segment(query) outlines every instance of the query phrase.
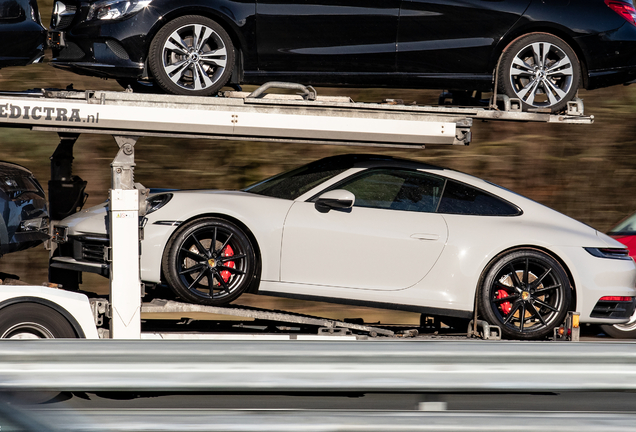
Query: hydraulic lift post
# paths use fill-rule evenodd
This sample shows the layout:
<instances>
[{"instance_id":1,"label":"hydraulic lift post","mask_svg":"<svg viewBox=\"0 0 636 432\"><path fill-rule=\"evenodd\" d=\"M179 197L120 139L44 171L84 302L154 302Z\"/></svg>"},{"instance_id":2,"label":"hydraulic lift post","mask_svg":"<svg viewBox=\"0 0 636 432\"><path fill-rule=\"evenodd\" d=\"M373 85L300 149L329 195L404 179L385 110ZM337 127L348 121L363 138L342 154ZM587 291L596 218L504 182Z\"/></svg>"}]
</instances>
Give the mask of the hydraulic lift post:
<instances>
[{"instance_id":1,"label":"hydraulic lift post","mask_svg":"<svg viewBox=\"0 0 636 432\"><path fill-rule=\"evenodd\" d=\"M141 320L140 316L141 306L140 254L139 217L139 193L134 184L134 145L139 137L131 136L117 136L113 136L119 147L119 152L111 164L111 188L109 192L109 213L111 248L110 291L110 303L112 308L111 327L111 339L139 339L141 335Z\"/></svg>"}]
</instances>

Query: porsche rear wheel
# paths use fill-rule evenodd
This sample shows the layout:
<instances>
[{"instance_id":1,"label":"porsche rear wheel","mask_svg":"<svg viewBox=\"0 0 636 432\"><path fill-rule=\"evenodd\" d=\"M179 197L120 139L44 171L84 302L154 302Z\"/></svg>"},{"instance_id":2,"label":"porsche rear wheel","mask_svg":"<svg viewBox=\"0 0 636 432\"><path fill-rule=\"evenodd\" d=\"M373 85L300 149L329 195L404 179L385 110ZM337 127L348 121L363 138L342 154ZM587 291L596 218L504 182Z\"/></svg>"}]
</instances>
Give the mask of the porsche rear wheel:
<instances>
[{"instance_id":1,"label":"porsche rear wheel","mask_svg":"<svg viewBox=\"0 0 636 432\"><path fill-rule=\"evenodd\" d=\"M553 329L564 321L571 301L571 288L569 279L564 269L555 259L540 251L533 249L519 249L501 255L488 270L481 286L479 311L490 324L501 326L503 336L512 339L540 339L553 334Z\"/></svg>"},{"instance_id":2,"label":"porsche rear wheel","mask_svg":"<svg viewBox=\"0 0 636 432\"><path fill-rule=\"evenodd\" d=\"M196 220L186 224L177 230L168 244L164 253L162 269L168 284L177 296L186 301L197 304L218 306L227 304L234 300L247 290L255 278L256 260L254 249L249 239L239 227L232 223L223 219L210 217Z\"/></svg>"}]
</instances>

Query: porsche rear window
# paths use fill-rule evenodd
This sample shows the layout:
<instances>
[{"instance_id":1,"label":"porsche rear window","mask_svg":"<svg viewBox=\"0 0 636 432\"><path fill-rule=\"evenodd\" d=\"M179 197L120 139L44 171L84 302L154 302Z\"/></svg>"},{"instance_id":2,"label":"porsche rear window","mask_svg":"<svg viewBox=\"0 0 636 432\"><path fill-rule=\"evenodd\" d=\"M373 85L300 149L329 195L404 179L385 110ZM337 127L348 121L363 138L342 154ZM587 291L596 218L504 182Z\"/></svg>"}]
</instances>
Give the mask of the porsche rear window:
<instances>
[{"instance_id":1,"label":"porsche rear window","mask_svg":"<svg viewBox=\"0 0 636 432\"><path fill-rule=\"evenodd\" d=\"M447 180L446 186L439 206L437 212L439 213L469 215L496 216L512 216L520 214L520 210L516 207L499 198L482 191L461 183L450 180Z\"/></svg>"}]
</instances>

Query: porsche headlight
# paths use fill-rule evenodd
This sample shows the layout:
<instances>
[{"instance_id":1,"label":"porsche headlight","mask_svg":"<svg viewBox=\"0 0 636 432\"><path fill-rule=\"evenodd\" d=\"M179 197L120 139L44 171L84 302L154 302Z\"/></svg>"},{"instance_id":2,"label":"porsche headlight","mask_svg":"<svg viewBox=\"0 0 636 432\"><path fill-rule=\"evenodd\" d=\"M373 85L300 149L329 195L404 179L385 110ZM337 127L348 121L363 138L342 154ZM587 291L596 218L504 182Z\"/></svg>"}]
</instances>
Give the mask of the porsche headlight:
<instances>
[{"instance_id":1,"label":"porsche headlight","mask_svg":"<svg viewBox=\"0 0 636 432\"><path fill-rule=\"evenodd\" d=\"M100 20L115 20L124 18L138 12L149 5L152 0L101 0L91 5L87 16L87 20L97 19Z\"/></svg>"}]
</instances>

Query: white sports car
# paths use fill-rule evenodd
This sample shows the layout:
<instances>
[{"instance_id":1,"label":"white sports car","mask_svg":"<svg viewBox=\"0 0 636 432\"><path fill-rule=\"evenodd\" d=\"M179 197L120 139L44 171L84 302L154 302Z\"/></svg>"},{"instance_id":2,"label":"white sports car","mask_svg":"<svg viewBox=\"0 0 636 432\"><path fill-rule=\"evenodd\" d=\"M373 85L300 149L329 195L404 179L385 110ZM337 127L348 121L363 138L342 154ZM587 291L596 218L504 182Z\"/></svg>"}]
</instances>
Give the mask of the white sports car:
<instances>
[{"instance_id":1,"label":"white sports car","mask_svg":"<svg viewBox=\"0 0 636 432\"><path fill-rule=\"evenodd\" d=\"M501 187L466 174L413 161L373 155L348 155L325 158L273 177L239 191L196 190L164 192L150 195L142 244L141 279L148 284L167 284L181 300L208 305L224 305L247 292L420 312L428 316L471 318L477 306L479 315L489 323L501 326L504 337L526 339L547 337L562 322L568 310L577 310L582 323L623 323L632 315L636 301L636 266L624 245L588 226ZM103 249L108 245L107 202L64 219L58 232L58 254L50 265L68 285L69 272L89 271L109 275Z\"/></svg>"}]
</instances>

